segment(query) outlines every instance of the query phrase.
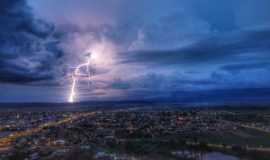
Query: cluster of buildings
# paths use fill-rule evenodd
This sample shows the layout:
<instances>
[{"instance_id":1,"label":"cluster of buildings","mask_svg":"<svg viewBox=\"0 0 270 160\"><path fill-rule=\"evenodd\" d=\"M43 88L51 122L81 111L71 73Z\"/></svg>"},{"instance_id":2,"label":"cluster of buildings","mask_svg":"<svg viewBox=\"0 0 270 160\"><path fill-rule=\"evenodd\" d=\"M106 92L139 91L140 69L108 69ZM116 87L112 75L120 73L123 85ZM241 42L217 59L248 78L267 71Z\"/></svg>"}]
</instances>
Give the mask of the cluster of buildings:
<instances>
[{"instance_id":1,"label":"cluster of buildings","mask_svg":"<svg viewBox=\"0 0 270 160\"><path fill-rule=\"evenodd\" d=\"M0 112L0 138L1 136L1 132L5 132L4 131L8 132L21 131L37 127L48 122L52 121L56 121L61 119L70 115L72 113L64 112Z\"/></svg>"},{"instance_id":2,"label":"cluster of buildings","mask_svg":"<svg viewBox=\"0 0 270 160\"><path fill-rule=\"evenodd\" d=\"M78 112L53 112L5 113L1 113L0 120L0 159L7 159L13 156L24 156L30 160L40 159L40 157L45 157L48 159L66 159L75 155L79 156L83 156L94 159L123 160L135 160L136 158L122 153L130 142L145 139L150 140L171 141L181 137L185 137L191 141L196 141L195 135L206 134L219 134L232 129L237 130L239 125L230 119L230 113L225 113L219 110L210 112L202 110L173 110L169 111L161 110L128 110L112 110L100 111ZM1 134L8 131L9 133L1 136ZM3 151L4 147L8 152ZM115 150L121 150L119 153Z\"/></svg>"}]
</instances>

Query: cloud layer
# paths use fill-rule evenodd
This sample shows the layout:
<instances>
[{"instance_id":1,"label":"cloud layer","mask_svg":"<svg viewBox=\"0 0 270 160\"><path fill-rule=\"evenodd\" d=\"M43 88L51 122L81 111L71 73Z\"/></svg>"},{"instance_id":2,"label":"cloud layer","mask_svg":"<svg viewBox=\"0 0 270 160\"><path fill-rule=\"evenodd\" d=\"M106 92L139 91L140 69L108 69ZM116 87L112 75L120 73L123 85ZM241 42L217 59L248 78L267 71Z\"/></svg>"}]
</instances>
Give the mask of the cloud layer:
<instances>
[{"instance_id":1,"label":"cloud layer","mask_svg":"<svg viewBox=\"0 0 270 160\"><path fill-rule=\"evenodd\" d=\"M88 82L80 81L77 88L78 100L122 100L133 99L140 100L165 98L163 99L177 100L192 99L192 94L206 92L210 94L221 92L231 93L237 90L238 97L252 97L242 93L253 89L257 91L269 89L270 73L269 65L270 51L270 4L269 0L249 0L245 1L237 0L227 0L215 2L208 0L138 0L134 1L118 0L113 1L99 0L48 0L44 1L28 0L5 0L0 3L0 23L5 25L0 25L0 88L7 87L2 83L9 83L8 87L14 92L19 102L25 98L20 98L21 89L17 85L24 86L23 89L29 87L28 95L37 94L39 86L45 90L48 96L38 96L34 99L45 101L58 101L50 96L60 95L59 101L66 99L70 88L70 74L78 64L86 62L86 53L90 52L93 54L92 67L93 74L91 87L86 87ZM0 97L0 101L6 101L13 98L11 93L8 97ZM189 97L181 98L186 92Z\"/></svg>"},{"instance_id":2,"label":"cloud layer","mask_svg":"<svg viewBox=\"0 0 270 160\"><path fill-rule=\"evenodd\" d=\"M0 81L5 82L23 83L28 82L40 80L50 79L54 77L53 70L53 65L56 64L56 60L61 57L62 52L56 48L57 40L53 37L54 31L54 27L51 25L43 21L34 18L29 8L24 0L5 0L0 2L0 8L1 12L0 19L1 26L0 31L0 68Z\"/></svg>"}]
</instances>

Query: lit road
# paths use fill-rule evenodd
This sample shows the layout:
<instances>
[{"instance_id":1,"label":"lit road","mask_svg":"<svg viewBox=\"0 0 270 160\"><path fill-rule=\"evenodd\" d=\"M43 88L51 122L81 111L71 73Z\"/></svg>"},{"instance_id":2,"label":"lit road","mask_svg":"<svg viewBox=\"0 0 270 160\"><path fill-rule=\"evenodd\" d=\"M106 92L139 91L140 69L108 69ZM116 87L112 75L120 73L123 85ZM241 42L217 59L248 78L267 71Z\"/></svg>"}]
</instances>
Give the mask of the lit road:
<instances>
[{"instance_id":1,"label":"lit road","mask_svg":"<svg viewBox=\"0 0 270 160\"><path fill-rule=\"evenodd\" d=\"M39 126L38 127L29 129L22 131L13 132L7 136L0 138L0 152L3 151L5 151L9 149L12 143L13 142L17 139L21 137L29 136L35 134L39 133L39 132L48 127L54 127L62 125L68 123L70 123L75 120L84 117L91 116L95 114L95 112L88 112L86 113L75 113L70 116L57 121L54 121L48 122Z\"/></svg>"}]
</instances>

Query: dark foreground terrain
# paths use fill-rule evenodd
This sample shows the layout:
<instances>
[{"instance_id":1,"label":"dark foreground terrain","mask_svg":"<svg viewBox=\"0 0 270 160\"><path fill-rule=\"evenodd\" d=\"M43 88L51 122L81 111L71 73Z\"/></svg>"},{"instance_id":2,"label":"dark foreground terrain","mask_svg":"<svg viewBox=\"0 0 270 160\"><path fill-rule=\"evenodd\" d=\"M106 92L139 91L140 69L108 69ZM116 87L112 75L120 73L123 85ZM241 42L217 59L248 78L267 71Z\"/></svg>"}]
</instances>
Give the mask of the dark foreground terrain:
<instances>
[{"instance_id":1,"label":"dark foreground terrain","mask_svg":"<svg viewBox=\"0 0 270 160\"><path fill-rule=\"evenodd\" d=\"M238 160L242 159L249 160L270 160L270 109L266 108L229 108L225 107L221 108L189 108L167 107L141 107L137 108L133 107L129 107L113 109L113 107L105 109L98 108L86 109L77 111L71 110L40 110L0 111L0 160L36 160L40 159L51 160L55 159L60 160L87 160L186 160Z\"/></svg>"}]
</instances>

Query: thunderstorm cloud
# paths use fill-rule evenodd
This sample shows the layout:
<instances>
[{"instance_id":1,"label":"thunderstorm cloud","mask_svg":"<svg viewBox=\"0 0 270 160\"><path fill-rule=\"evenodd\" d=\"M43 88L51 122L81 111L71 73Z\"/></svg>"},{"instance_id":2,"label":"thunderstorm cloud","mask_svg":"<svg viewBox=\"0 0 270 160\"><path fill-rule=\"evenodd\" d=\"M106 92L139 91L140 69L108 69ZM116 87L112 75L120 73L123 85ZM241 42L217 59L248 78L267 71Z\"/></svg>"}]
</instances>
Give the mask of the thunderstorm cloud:
<instances>
[{"instance_id":1,"label":"thunderstorm cloud","mask_svg":"<svg viewBox=\"0 0 270 160\"><path fill-rule=\"evenodd\" d=\"M248 100L263 101L270 98L270 15L270 0L223 0L219 1L203 0L135 0L131 1L123 0L33 0L1 0L0 8L0 89L8 90L7 94L0 96L0 102L45 101L61 102L66 101L71 85L71 73L78 64L85 63L88 51L93 55L91 70L93 75L90 87L86 81L77 82L78 101L105 100L152 100L190 102L221 102L225 101L240 102Z\"/></svg>"}]
</instances>

